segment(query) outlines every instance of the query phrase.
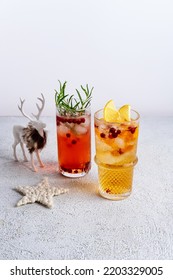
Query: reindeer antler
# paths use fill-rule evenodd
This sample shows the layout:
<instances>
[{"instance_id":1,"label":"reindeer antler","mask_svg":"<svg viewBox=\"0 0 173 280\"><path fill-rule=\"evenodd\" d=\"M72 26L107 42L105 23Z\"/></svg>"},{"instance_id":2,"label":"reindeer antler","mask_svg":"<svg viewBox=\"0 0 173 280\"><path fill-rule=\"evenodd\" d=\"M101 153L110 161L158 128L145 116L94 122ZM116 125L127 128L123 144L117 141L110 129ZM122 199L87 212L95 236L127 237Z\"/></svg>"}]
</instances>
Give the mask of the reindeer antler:
<instances>
[{"instance_id":1,"label":"reindeer antler","mask_svg":"<svg viewBox=\"0 0 173 280\"><path fill-rule=\"evenodd\" d=\"M31 121L32 121L31 117L27 115L27 114L23 112L23 105L25 101L25 99L23 100L20 98L21 105L20 106L18 105L19 110L21 111L22 115L29 119Z\"/></svg>"},{"instance_id":2,"label":"reindeer antler","mask_svg":"<svg viewBox=\"0 0 173 280\"><path fill-rule=\"evenodd\" d=\"M41 107L39 107L39 106L36 102L37 110L38 108L38 112L35 116L35 114L32 114L38 121L43 110L45 103L45 99L43 94L41 93L42 98L38 98L40 97L36 98L41 101Z\"/></svg>"}]
</instances>

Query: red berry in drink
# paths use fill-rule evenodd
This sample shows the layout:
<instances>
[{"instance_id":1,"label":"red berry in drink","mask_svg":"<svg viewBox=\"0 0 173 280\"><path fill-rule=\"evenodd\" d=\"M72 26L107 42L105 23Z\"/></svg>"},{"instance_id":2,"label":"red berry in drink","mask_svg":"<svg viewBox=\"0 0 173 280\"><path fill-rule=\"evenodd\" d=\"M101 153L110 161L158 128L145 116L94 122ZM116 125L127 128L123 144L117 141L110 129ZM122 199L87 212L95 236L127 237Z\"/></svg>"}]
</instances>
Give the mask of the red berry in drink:
<instances>
[{"instance_id":1,"label":"red berry in drink","mask_svg":"<svg viewBox=\"0 0 173 280\"><path fill-rule=\"evenodd\" d=\"M106 135L103 133L101 133L100 136L101 138L105 138Z\"/></svg>"},{"instance_id":2,"label":"red berry in drink","mask_svg":"<svg viewBox=\"0 0 173 280\"><path fill-rule=\"evenodd\" d=\"M118 152L120 155L124 153L123 152L121 148L119 148Z\"/></svg>"},{"instance_id":3,"label":"red berry in drink","mask_svg":"<svg viewBox=\"0 0 173 280\"><path fill-rule=\"evenodd\" d=\"M66 137L69 138L70 138L71 134L70 133L66 133Z\"/></svg>"},{"instance_id":4,"label":"red berry in drink","mask_svg":"<svg viewBox=\"0 0 173 280\"><path fill-rule=\"evenodd\" d=\"M136 127L128 127L128 129L133 135L135 133Z\"/></svg>"},{"instance_id":5,"label":"red berry in drink","mask_svg":"<svg viewBox=\"0 0 173 280\"><path fill-rule=\"evenodd\" d=\"M57 126L60 125L60 119L57 115L56 117L56 122Z\"/></svg>"},{"instance_id":6,"label":"red berry in drink","mask_svg":"<svg viewBox=\"0 0 173 280\"><path fill-rule=\"evenodd\" d=\"M67 168L63 167L60 168L65 172L67 172Z\"/></svg>"},{"instance_id":7,"label":"red berry in drink","mask_svg":"<svg viewBox=\"0 0 173 280\"><path fill-rule=\"evenodd\" d=\"M76 144L77 142L74 138L71 142L72 144Z\"/></svg>"},{"instance_id":8,"label":"red berry in drink","mask_svg":"<svg viewBox=\"0 0 173 280\"><path fill-rule=\"evenodd\" d=\"M113 139L113 137L112 132L111 134L110 132L108 137L111 139Z\"/></svg>"},{"instance_id":9,"label":"red berry in drink","mask_svg":"<svg viewBox=\"0 0 173 280\"><path fill-rule=\"evenodd\" d=\"M85 163L84 170L86 172L88 172L91 167L91 163L90 162L86 162L88 163Z\"/></svg>"},{"instance_id":10,"label":"red berry in drink","mask_svg":"<svg viewBox=\"0 0 173 280\"><path fill-rule=\"evenodd\" d=\"M59 122L58 118L56 118L56 125L59 126L60 124L60 120Z\"/></svg>"},{"instance_id":11,"label":"red berry in drink","mask_svg":"<svg viewBox=\"0 0 173 280\"><path fill-rule=\"evenodd\" d=\"M72 173L72 169L67 169L68 174L69 173Z\"/></svg>"},{"instance_id":12,"label":"red berry in drink","mask_svg":"<svg viewBox=\"0 0 173 280\"><path fill-rule=\"evenodd\" d=\"M75 122L78 124L81 124L81 119L79 119Z\"/></svg>"},{"instance_id":13,"label":"red berry in drink","mask_svg":"<svg viewBox=\"0 0 173 280\"><path fill-rule=\"evenodd\" d=\"M85 118L81 118L81 123L85 123Z\"/></svg>"},{"instance_id":14,"label":"red berry in drink","mask_svg":"<svg viewBox=\"0 0 173 280\"><path fill-rule=\"evenodd\" d=\"M72 119L67 119L68 124L69 123L72 123Z\"/></svg>"},{"instance_id":15,"label":"red berry in drink","mask_svg":"<svg viewBox=\"0 0 173 280\"><path fill-rule=\"evenodd\" d=\"M110 189L106 189L106 193L111 193L111 190Z\"/></svg>"},{"instance_id":16,"label":"red berry in drink","mask_svg":"<svg viewBox=\"0 0 173 280\"><path fill-rule=\"evenodd\" d=\"M113 138L117 138L118 137L118 133L117 132L113 132L115 133L112 133Z\"/></svg>"},{"instance_id":17,"label":"red berry in drink","mask_svg":"<svg viewBox=\"0 0 173 280\"><path fill-rule=\"evenodd\" d=\"M109 131L111 133L115 133L116 129L112 127L111 127Z\"/></svg>"},{"instance_id":18,"label":"red berry in drink","mask_svg":"<svg viewBox=\"0 0 173 280\"><path fill-rule=\"evenodd\" d=\"M61 122L64 123L66 122L66 119L65 118L61 118Z\"/></svg>"}]
</instances>

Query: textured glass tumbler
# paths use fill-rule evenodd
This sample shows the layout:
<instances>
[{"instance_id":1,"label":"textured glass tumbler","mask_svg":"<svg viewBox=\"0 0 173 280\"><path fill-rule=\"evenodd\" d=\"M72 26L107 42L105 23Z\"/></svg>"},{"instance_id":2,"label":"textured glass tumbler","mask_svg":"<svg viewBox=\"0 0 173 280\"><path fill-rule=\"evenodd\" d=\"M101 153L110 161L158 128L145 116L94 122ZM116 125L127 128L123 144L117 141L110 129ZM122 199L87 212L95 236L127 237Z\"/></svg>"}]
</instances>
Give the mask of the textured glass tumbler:
<instances>
[{"instance_id":1,"label":"textured glass tumbler","mask_svg":"<svg viewBox=\"0 0 173 280\"><path fill-rule=\"evenodd\" d=\"M119 123L112 123L104 121L103 116L103 110L100 110L94 114L95 137L96 151L95 161L98 166L98 171L99 191L100 195L108 199L117 200L121 200L128 197L131 193L132 189L134 167L138 160L136 155L139 125L139 114L135 111L131 109L131 121L127 122Z\"/></svg>"},{"instance_id":2,"label":"textured glass tumbler","mask_svg":"<svg viewBox=\"0 0 173 280\"><path fill-rule=\"evenodd\" d=\"M116 166L110 166L99 163L95 156L95 162L97 163L98 167L98 171L99 189L99 193L104 197L108 199L117 200L121 200L127 197L131 194L132 189L133 175L134 167L137 162L137 157L135 161L135 162L132 163L128 165Z\"/></svg>"}]
</instances>

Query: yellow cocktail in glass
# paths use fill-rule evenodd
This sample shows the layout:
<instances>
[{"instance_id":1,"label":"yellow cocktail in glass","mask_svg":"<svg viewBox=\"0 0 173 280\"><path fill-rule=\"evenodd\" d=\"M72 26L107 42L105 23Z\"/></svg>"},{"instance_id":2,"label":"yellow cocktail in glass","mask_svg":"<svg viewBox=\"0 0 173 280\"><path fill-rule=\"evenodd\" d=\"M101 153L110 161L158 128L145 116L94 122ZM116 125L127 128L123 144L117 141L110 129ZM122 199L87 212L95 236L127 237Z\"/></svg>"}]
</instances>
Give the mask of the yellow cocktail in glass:
<instances>
[{"instance_id":1,"label":"yellow cocktail in glass","mask_svg":"<svg viewBox=\"0 0 173 280\"><path fill-rule=\"evenodd\" d=\"M99 193L104 197L110 199L118 200L123 199L129 196L131 192L132 188L133 172L134 167L137 162L137 155L136 157L139 126L139 115L135 110L130 110L130 119L123 121L123 118L117 122L111 122L105 121L104 116L104 110L99 110L94 114L95 138L96 152L95 161L98 166L99 189Z\"/></svg>"}]
</instances>

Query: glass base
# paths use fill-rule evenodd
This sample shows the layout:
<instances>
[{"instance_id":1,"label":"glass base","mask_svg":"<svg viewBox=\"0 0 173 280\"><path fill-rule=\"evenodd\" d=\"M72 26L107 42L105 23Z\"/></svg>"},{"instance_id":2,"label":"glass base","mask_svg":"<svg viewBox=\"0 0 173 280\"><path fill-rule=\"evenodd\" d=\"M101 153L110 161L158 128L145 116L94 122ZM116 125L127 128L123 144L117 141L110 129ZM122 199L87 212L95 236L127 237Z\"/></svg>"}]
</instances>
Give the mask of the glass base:
<instances>
[{"instance_id":1,"label":"glass base","mask_svg":"<svg viewBox=\"0 0 173 280\"><path fill-rule=\"evenodd\" d=\"M88 173L90 169L85 171L84 170L76 169L71 169L70 172L66 171L62 170L64 169L59 168L59 171L63 176L71 178L79 178L84 176Z\"/></svg>"},{"instance_id":2,"label":"glass base","mask_svg":"<svg viewBox=\"0 0 173 280\"><path fill-rule=\"evenodd\" d=\"M135 161L128 164L125 164L120 166L116 165L117 166L113 165L103 164L97 161L96 157L95 156L95 160L98 166L98 171L99 191L100 195L105 198L112 200L122 200L126 198L131 194L132 190L133 175L134 167L137 162L137 158L136 157Z\"/></svg>"},{"instance_id":3,"label":"glass base","mask_svg":"<svg viewBox=\"0 0 173 280\"><path fill-rule=\"evenodd\" d=\"M129 197L131 193L131 191L127 192L128 193L118 194L110 194L102 191L100 187L99 188L99 194L104 198L111 200L120 201L118 200L123 200Z\"/></svg>"}]
</instances>

